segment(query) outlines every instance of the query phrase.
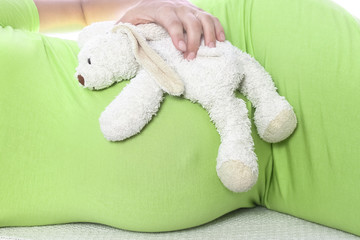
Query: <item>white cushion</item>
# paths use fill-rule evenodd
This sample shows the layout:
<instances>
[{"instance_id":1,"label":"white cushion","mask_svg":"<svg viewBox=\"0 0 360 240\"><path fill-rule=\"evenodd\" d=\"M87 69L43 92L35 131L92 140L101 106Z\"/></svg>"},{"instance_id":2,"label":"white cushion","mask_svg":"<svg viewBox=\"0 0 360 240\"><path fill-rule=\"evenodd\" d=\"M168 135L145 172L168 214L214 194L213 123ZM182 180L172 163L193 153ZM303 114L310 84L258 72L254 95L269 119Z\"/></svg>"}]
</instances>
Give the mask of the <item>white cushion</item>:
<instances>
[{"instance_id":1,"label":"white cushion","mask_svg":"<svg viewBox=\"0 0 360 240\"><path fill-rule=\"evenodd\" d=\"M130 232L102 225L89 223L79 223L34 227L16 227L0 228L0 240L97 240L104 239L108 240L127 239L137 240L144 239L207 239L267 239L285 240L294 239L325 239L329 240L334 239L360 239L359 237L337 230L299 219L291 216L279 213L261 207L257 207L252 209L239 209L205 225L190 229L175 232L157 233L146 233Z\"/></svg>"}]
</instances>

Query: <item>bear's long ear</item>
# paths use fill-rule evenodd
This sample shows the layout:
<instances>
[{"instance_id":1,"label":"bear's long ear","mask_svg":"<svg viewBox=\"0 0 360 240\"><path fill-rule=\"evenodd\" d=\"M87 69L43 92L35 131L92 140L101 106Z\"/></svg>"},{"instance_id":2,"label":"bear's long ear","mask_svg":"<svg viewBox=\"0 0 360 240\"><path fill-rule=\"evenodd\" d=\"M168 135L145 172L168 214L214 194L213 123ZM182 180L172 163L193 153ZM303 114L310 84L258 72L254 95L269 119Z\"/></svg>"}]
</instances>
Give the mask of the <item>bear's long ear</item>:
<instances>
[{"instance_id":1,"label":"bear's long ear","mask_svg":"<svg viewBox=\"0 0 360 240\"><path fill-rule=\"evenodd\" d=\"M90 25L82 29L78 37L78 44L80 48L82 48L86 42L90 40L96 36L103 35L111 31L115 24L115 21L106 21L104 22L97 22Z\"/></svg>"},{"instance_id":2,"label":"bear's long ear","mask_svg":"<svg viewBox=\"0 0 360 240\"><path fill-rule=\"evenodd\" d=\"M184 91L184 84L176 72L148 45L144 37L139 34L132 26L128 26L128 24L119 24L114 27L112 31L117 32L125 33L128 37L133 51L136 59L143 68L152 76L159 86L163 90L171 95L180 96Z\"/></svg>"}]
</instances>

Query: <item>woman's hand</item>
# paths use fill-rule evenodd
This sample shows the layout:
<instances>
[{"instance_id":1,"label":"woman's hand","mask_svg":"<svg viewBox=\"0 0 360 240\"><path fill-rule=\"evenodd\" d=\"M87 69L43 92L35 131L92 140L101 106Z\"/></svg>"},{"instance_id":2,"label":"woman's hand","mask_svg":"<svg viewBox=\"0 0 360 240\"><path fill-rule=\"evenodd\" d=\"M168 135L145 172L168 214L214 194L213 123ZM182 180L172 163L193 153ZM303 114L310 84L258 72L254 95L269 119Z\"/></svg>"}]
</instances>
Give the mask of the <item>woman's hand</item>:
<instances>
[{"instance_id":1,"label":"woman's hand","mask_svg":"<svg viewBox=\"0 0 360 240\"><path fill-rule=\"evenodd\" d=\"M184 57L190 60L194 59L200 45L202 34L207 47L215 47L217 41L225 41L225 36L223 27L217 18L193 5L185 0L138 0L134 5L129 8L121 17L118 22L127 22L135 25L149 23L156 23L164 27L169 33L176 48L184 53Z\"/></svg>"}]
</instances>

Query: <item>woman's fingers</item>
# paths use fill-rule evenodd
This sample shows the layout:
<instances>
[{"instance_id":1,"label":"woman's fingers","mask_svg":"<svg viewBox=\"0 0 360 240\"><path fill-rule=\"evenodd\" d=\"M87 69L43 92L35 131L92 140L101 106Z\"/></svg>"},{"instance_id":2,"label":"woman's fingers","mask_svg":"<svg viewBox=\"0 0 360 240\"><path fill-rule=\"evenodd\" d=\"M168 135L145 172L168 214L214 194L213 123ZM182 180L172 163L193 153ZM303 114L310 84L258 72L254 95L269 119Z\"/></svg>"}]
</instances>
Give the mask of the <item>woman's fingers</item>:
<instances>
[{"instance_id":1,"label":"woman's fingers","mask_svg":"<svg viewBox=\"0 0 360 240\"><path fill-rule=\"evenodd\" d=\"M205 45L209 47L216 47L216 41L225 41L225 37L224 30L220 22L217 18L193 5L186 0L174 0L170 1L164 0L139 0L120 18L119 22L128 22L135 25L153 22L163 26L168 32L175 47L180 51L184 53L184 57L190 60L195 58L200 45L202 36L204 37Z\"/></svg>"},{"instance_id":2,"label":"woman's fingers","mask_svg":"<svg viewBox=\"0 0 360 240\"><path fill-rule=\"evenodd\" d=\"M187 49L184 53L184 57L189 60L191 60L195 58L198 50L200 46L202 33L203 33L203 28L201 22L197 19L193 13L181 13L183 14L178 14L179 17L182 21L184 28L186 32L187 42Z\"/></svg>"},{"instance_id":3,"label":"woman's fingers","mask_svg":"<svg viewBox=\"0 0 360 240\"><path fill-rule=\"evenodd\" d=\"M214 17L213 16L213 21L214 23L216 36L217 40L222 42L225 41L225 32L218 18Z\"/></svg>"},{"instance_id":4,"label":"woman's fingers","mask_svg":"<svg viewBox=\"0 0 360 240\"><path fill-rule=\"evenodd\" d=\"M182 22L174 11L173 10L166 7L163 8L158 10L158 12L155 18L156 22L164 27L168 32L171 38L174 45L179 51L183 52L187 51L186 41L184 37L184 27Z\"/></svg>"},{"instance_id":5,"label":"woman's fingers","mask_svg":"<svg viewBox=\"0 0 360 240\"><path fill-rule=\"evenodd\" d=\"M205 44L205 45L209 47L215 47L216 45L216 41L217 37L216 35L215 26L213 18L210 14L198 12L195 15L200 21L202 25Z\"/></svg>"}]
</instances>

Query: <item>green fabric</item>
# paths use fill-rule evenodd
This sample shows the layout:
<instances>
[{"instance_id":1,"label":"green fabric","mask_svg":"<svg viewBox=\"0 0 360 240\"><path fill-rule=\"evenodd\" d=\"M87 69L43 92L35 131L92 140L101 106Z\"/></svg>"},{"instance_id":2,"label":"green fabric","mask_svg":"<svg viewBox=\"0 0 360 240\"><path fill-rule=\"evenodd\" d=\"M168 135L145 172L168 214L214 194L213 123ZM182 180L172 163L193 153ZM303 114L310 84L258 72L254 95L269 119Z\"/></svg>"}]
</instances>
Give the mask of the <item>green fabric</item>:
<instances>
[{"instance_id":1,"label":"green fabric","mask_svg":"<svg viewBox=\"0 0 360 240\"><path fill-rule=\"evenodd\" d=\"M268 208L290 214L298 217L360 235L360 170L360 94L360 22L333 2L326 0L254 0L250 1L228 0L225 5L203 0L195 1L202 8L215 14L224 25L227 36L234 44L254 56L271 73L280 94L285 96L293 106L298 119L298 126L292 137L281 143L272 145L272 161L268 162L271 173L266 182L266 193L260 203Z\"/></svg>"},{"instance_id":2,"label":"green fabric","mask_svg":"<svg viewBox=\"0 0 360 240\"><path fill-rule=\"evenodd\" d=\"M39 19L37 11L33 1L17 0L9 1L11 0L0 0L0 26L4 27L8 26L12 26L14 28L31 31L38 31L39 27Z\"/></svg>"},{"instance_id":3,"label":"green fabric","mask_svg":"<svg viewBox=\"0 0 360 240\"><path fill-rule=\"evenodd\" d=\"M183 99L167 96L158 114L140 134L124 142L110 143L104 139L99 129L98 116L126 84L122 83L102 91L91 91L80 88L74 76L78 48L75 42L47 37L35 32L38 27L38 17L34 4L28 0L14 1L0 0L0 151L0 226L26 226L73 222L95 222L125 229L143 231L165 231L186 228L205 223L237 208L260 205L359 235L360 195L358 187L359 182L360 131L357 125L360 119L359 98L360 82L360 23L329 0L261 0L193 1L199 6L217 16L225 27L227 38L239 47L253 55L272 75L281 95L285 96L294 107L299 123L295 132L287 141L271 145L260 140L253 127L253 134L260 170L258 183L248 193L236 194L225 189L217 177L215 169L219 137L205 110L198 105ZM250 118L253 112L249 102Z\"/></svg>"},{"instance_id":4,"label":"green fabric","mask_svg":"<svg viewBox=\"0 0 360 240\"><path fill-rule=\"evenodd\" d=\"M0 30L0 77L1 81L0 96L0 148L0 226L38 225L71 222L97 222L125 229L144 231L164 231L192 227L209 221L240 207L252 207L260 203L261 194L264 190L264 169L271 156L270 145L261 142L254 132L254 137L258 147L257 153L262 167L258 186L248 193L240 194L233 193L224 188L216 173L216 159L220 138L206 111L198 105L180 98L166 97L160 111L150 124L139 135L124 142L114 143L106 141L100 130L98 119L101 113L127 83L122 83L102 91L91 91L81 88L74 77L78 49L76 43L48 37L33 32L21 31L8 26ZM26 14L33 14L33 9ZM30 15L30 19L38 16Z\"/></svg>"}]
</instances>

